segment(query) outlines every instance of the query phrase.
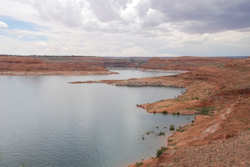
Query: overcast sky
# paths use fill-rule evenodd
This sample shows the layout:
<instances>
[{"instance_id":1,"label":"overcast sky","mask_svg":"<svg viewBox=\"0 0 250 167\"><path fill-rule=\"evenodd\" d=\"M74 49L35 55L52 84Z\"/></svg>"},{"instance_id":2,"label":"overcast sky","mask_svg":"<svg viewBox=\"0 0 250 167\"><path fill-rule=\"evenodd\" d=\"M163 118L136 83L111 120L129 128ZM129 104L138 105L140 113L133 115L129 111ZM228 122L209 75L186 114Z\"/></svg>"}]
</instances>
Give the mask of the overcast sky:
<instances>
[{"instance_id":1,"label":"overcast sky","mask_svg":"<svg viewBox=\"0 0 250 167\"><path fill-rule=\"evenodd\" d=\"M28 55L32 54L43 55L80 55L103 56L209 56L250 56L250 0L144 0L0 0L0 54L19 54Z\"/></svg>"}]
</instances>

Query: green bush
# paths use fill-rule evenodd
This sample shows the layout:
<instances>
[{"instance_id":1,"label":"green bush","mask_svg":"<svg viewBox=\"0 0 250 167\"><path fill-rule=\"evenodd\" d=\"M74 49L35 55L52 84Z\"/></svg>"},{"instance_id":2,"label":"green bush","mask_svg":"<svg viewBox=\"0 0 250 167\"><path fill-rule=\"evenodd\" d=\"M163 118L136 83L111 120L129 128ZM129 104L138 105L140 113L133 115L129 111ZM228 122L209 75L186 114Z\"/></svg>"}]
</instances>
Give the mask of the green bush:
<instances>
[{"instance_id":1,"label":"green bush","mask_svg":"<svg viewBox=\"0 0 250 167\"><path fill-rule=\"evenodd\" d=\"M166 151L168 149L165 147L161 147L158 151L157 149L156 156L156 157L160 157L162 154L162 153Z\"/></svg>"},{"instance_id":2,"label":"green bush","mask_svg":"<svg viewBox=\"0 0 250 167\"><path fill-rule=\"evenodd\" d=\"M172 142L173 140L172 139L168 139L168 142Z\"/></svg>"},{"instance_id":3,"label":"green bush","mask_svg":"<svg viewBox=\"0 0 250 167\"><path fill-rule=\"evenodd\" d=\"M193 97L192 100L199 100L199 97Z\"/></svg>"},{"instance_id":4,"label":"green bush","mask_svg":"<svg viewBox=\"0 0 250 167\"><path fill-rule=\"evenodd\" d=\"M211 111L215 110L214 109L214 107L201 107L203 108L198 108L197 111L198 111L197 114L204 115L208 115L210 112Z\"/></svg>"},{"instance_id":5,"label":"green bush","mask_svg":"<svg viewBox=\"0 0 250 167\"><path fill-rule=\"evenodd\" d=\"M145 133L147 134L145 135L149 135L155 132L153 131L149 131Z\"/></svg>"},{"instance_id":6,"label":"green bush","mask_svg":"<svg viewBox=\"0 0 250 167\"><path fill-rule=\"evenodd\" d=\"M170 126L169 130L172 131L176 130L175 129L175 126L174 125L170 125Z\"/></svg>"},{"instance_id":7,"label":"green bush","mask_svg":"<svg viewBox=\"0 0 250 167\"><path fill-rule=\"evenodd\" d=\"M165 133L163 132L161 132L157 135L160 136L165 136Z\"/></svg>"},{"instance_id":8,"label":"green bush","mask_svg":"<svg viewBox=\"0 0 250 167\"><path fill-rule=\"evenodd\" d=\"M163 111L162 113L165 115L169 114L168 113L168 111Z\"/></svg>"},{"instance_id":9,"label":"green bush","mask_svg":"<svg viewBox=\"0 0 250 167\"><path fill-rule=\"evenodd\" d=\"M136 162L135 166L138 167L142 166L143 164L143 162Z\"/></svg>"},{"instance_id":10,"label":"green bush","mask_svg":"<svg viewBox=\"0 0 250 167\"><path fill-rule=\"evenodd\" d=\"M181 127L179 127L176 131L180 132L184 132L184 129Z\"/></svg>"}]
</instances>

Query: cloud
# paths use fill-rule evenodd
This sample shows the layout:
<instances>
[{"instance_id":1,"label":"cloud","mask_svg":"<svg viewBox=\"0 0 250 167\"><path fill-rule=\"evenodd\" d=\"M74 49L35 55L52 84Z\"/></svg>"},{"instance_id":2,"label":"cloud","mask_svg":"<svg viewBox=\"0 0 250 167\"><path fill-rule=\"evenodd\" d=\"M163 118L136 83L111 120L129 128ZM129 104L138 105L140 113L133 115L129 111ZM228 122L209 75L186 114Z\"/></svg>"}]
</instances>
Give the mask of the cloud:
<instances>
[{"instance_id":1,"label":"cloud","mask_svg":"<svg viewBox=\"0 0 250 167\"><path fill-rule=\"evenodd\" d=\"M186 1L178 0L173 1L169 0L165 0L163 1L155 1L152 4L152 8L160 11L164 14L165 18L164 22L170 22L173 24L178 24L181 31L184 31L194 33L211 33L215 32L240 29L250 27L250 5L249 0L240 0L236 1L232 0L224 1L226 0L212 0L208 1L192 0L184 0Z\"/></svg>"},{"instance_id":2,"label":"cloud","mask_svg":"<svg viewBox=\"0 0 250 167\"><path fill-rule=\"evenodd\" d=\"M0 51L9 53L14 52L38 54L69 54L105 56L137 56L194 55L225 56L239 53L239 55L250 55L250 48L249 44L250 34L250 5L249 0L212 0L208 1L192 0L108 0L105 1L101 0L3 0L0 7L0 20L8 25L8 29L1 30L0 35L8 42L3 45L4 41L0 39ZM20 48L13 51L11 48ZM1 18L9 18L3 21ZM6 6L11 6L11 8L6 8ZM201 54L203 50L206 52Z\"/></svg>"},{"instance_id":3,"label":"cloud","mask_svg":"<svg viewBox=\"0 0 250 167\"><path fill-rule=\"evenodd\" d=\"M8 25L4 22L0 21L0 28L8 28Z\"/></svg>"},{"instance_id":4,"label":"cloud","mask_svg":"<svg viewBox=\"0 0 250 167\"><path fill-rule=\"evenodd\" d=\"M85 30L91 31L91 27L95 30L114 32L126 31L130 31L135 28L138 30L143 31L150 28L155 28L163 24L167 24L173 26L180 31L188 33L212 33L230 30L238 30L250 27L250 5L249 0L227 0L212 0L208 1L192 0L160 0L156 1L152 0L105 0L52 0L10 0L12 3L23 8L31 8L35 16L45 22L52 24L58 23L70 27L81 27Z\"/></svg>"},{"instance_id":5,"label":"cloud","mask_svg":"<svg viewBox=\"0 0 250 167\"><path fill-rule=\"evenodd\" d=\"M73 27L81 25L82 16L82 12L84 9L85 5L84 1L69 0L65 1L61 0L56 0L50 1L52 0L47 0L39 1L35 0L30 3L33 7L33 8L37 10L38 14L38 15L43 21L50 22L62 23L68 26Z\"/></svg>"}]
</instances>

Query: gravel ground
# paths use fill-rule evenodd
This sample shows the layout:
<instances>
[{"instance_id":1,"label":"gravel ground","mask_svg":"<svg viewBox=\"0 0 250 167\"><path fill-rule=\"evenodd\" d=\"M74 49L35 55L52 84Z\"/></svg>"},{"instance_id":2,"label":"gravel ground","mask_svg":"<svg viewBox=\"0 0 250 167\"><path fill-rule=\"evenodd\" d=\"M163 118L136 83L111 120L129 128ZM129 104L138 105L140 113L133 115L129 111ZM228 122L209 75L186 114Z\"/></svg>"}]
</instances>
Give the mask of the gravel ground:
<instances>
[{"instance_id":1,"label":"gravel ground","mask_svg":"<svg viewBox=\"0 0 250 167\"><path fill-rule=\"evenodd\" d=\"M250 167L250 130L246 130L248 131L242 132L238 137L233 137L225 141L218 141L214 143L207 145L196 147L188 147L187 149L179 150L175 153L174 153L173 157L170 162L158 163L158 167L171 167L175 166L182 167L205 167L203 166L210 167Z\"/></svg>"}]
</instances>

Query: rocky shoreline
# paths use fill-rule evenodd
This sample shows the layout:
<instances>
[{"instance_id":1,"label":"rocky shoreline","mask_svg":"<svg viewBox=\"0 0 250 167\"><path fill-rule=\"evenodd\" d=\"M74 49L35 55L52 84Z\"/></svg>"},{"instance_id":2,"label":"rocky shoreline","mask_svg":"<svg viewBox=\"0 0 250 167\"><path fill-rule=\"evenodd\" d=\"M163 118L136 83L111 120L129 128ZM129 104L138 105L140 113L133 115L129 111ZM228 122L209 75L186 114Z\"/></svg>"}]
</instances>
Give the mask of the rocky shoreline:
<instances>
[{"instance_id":1,"label":"rocky shoreline","mask_svg":"<svg viewBox=\"0 0 250 167\"><path fill-rule=\"evenodd\" d=\"M0 59L0 70L2 75L22 74L31 75L41 74L41 69L45 70L47 74L60 75L60 73L64 75L68 74L72 75L77 73L81 75L92 74L106 74L110 72L106 68L119 66L146 69L169 70L183 70L188 72L173 76L120 80L87 81L87 82L76 81L70 84L99 83L104 83L119 86L128 86L135 87L148 86L185 88L186 91L175 99L167 99L152 103L144 104L139 104L139 107L144 108L148 113L187 114L196 114L195 121L174 132L174 134L166 139L168 144L166 149L162 150L160 155L155 158L150 158L137 163L131 164L130 167L153 167L176 166L242 166L250 166L250 136L250 72L250 58L231 59L229 58L197 58L191 57L169 58L160 58L128 60L122 59L107 59L94 57L76 58L61 58L61 61L48 58L43 59L34 57L22 58L24 57L16 57L2 56Z\"/></svg>"},{"instance_id":2,"label":"rocky shoreline","mask_svg":"<svg viewBox=\"0 0 250 167\"><path fill-rule=\"evenodd\" d=\"M116 72L108 71L38 71L34 72L30 71L7 71L5 72L0 72L0 75L5 76L50 76L54 75L71 76L89 75L108 75L117 74Z\"/></svg>"},{"instance_id":3,"label":"rocky shoreline","mask_svg":"<svg viewBox=\"0 0 250 167\"><path fill-rule=\"evenodd\" d=\"M192 164L192 166L199 166L202 164L210 164L207 162L202 162L195 164L191 162L174 162L180 157L184 158L182 151L191 149L190 150L201 147L205 149L211 147L211 144L218 142L226 143L228 139L233 140L240 140L240 134L249 134L247 129L250 129L250 115L249 111L250 95L250 90L248 82L250 77L249 71L236 70L229 67L220 69L221 68L208 67L202 68L178 75L172 76L148 78L121 80L111 80L79 82L72 82L72 84L91 83L102 83L111 84L117 86L131 86L135 87L148 86L175 87L186 89L185 93L179 96L175 99L162 100L157 102L145 104L140 104L137 106L143 108L150 113L187 114L196 114L195 121L185 126L180 130L176 131L167 139L168 143L167 148L162 154L162 155L156 158L151 158L135 164L130 165L130 167L145 166L145 167L172 166L185 166L188 164ZM235 166L250 165L249 159L243 158L237 155L235 155L240 162L234 162ZM248 61L238 62L242 69L245 65L248 70ZM220 164L219 166L225 161L221 158L210 163L215 164ZM211 153L201 152L199 156L206 156ZM235 147L230 147L231 151L235 151ZM248 141L245 141L246 146L250 146ZM232 81L232 77L237 77L238 79ZM250 153L250 150L242 150L247 152ZM226 155L217 155L218 157ZM215 145L219 147L222 145Z\"/></svg>"}]
</instances>

